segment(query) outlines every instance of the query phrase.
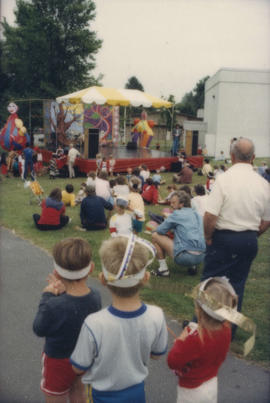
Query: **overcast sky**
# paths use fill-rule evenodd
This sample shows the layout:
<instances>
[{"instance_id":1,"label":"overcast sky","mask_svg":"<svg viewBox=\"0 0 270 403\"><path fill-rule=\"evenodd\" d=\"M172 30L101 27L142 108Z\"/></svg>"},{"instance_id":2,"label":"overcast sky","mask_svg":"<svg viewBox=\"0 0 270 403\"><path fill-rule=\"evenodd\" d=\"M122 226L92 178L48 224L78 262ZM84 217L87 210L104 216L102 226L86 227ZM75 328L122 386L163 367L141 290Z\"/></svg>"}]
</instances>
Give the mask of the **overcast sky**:
<instances>
[{"instance_id":1,"label":"overcast sky","mask_svg":"<svg viewBox=\"0 0 270 403\"><path fill-rule=\"evenodd\" d=\"M200 79L207 75L212 75L222 67L229 67L249 69L270 69L270 0L96 0L96 19L92 28L97 31L98 37L103 40L103 45L96 58L97 66L95 74L104 73L103 86L123 88L129 77L135 75L144 87L145 91L157 96L175 94L176 101L180 101L183 95L192 89ZM2 0L2 14L12 22L12 11L15 6L15 0Z\"/></svg>"}]
</instances>

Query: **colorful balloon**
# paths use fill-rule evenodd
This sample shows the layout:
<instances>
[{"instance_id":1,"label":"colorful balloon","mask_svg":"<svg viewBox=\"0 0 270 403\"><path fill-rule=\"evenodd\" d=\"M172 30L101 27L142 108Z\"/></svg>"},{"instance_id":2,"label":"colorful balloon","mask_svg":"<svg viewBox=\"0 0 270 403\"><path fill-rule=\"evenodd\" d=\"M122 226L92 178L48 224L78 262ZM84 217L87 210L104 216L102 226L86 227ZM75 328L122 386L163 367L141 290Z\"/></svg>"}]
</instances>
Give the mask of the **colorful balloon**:
<instances>
[{"instance_id":1,"label":"colorful balloon","mask_svg":"<svg viewBox=\"0 0 270 403\"><path fill-rule=\"evenodd\" d=\"M8 106L7 108L10 114L5 125L0 133L0 144L2 148L8 151L15 150L21 150L26 147L27 143L30 143L30 138L25 128L21 119L19 119L17 114L18 108L16 104L12 102Z\"/></svg>"}]
</instances>

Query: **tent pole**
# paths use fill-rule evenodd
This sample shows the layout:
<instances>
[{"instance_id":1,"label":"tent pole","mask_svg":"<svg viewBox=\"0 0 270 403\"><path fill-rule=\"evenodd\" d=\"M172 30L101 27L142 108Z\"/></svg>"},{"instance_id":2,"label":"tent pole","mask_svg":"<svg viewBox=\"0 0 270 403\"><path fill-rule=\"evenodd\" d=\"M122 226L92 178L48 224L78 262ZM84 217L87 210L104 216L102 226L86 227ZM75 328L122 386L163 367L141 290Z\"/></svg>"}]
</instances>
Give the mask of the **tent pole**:
<instances>
[{"instance_id":1,"label":"tent pole","mask_svg":"<svg viewBox=\"0 0 270 403\"><path fill-rule=\"evenodd\" d=\"M124 143L126 143L126 106L124 106Z\"/></svg>"}]
</instances>

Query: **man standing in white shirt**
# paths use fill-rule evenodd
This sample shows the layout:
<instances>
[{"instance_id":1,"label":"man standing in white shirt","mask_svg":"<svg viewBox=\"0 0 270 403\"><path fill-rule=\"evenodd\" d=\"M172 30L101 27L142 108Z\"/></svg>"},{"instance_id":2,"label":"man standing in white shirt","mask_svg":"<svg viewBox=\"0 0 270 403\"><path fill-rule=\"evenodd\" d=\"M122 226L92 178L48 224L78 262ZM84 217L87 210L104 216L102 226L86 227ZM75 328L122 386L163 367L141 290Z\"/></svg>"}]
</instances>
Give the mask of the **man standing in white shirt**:
<instances>
[{"instance_id":1,"label":"man standing in white shirt","mask_svg":"<svg viewBox=\"0 0 270 403\"><path fill-rule=\"evenodd\" d=\"M202 280L216 276L227 276L239 297L238 310L241 310L245 284L252 263L258 252L257 237L270 227L270 185L254 171L252 165L254 158L254 146L251 140L244 138L240 138L231 144L231 154L232 166L223 174L218 176L208 199L204 221L204 229L207 248L204 267L202 276Z\"/></svg>"},{"instance_id":2,"label":"man standing in white shirt","mask_svg":"<svg viewBox=\"0 0 270 403\"><path fill-rule=\"evenodd\" d=\"M74 147L72 143L69 146L69 150L67 158L68 164L69 174L69 178L74 178L75 176L74 166L76 158L80 156L80 155L79 151L75 148Z\"/></svg>"}]
</instances>

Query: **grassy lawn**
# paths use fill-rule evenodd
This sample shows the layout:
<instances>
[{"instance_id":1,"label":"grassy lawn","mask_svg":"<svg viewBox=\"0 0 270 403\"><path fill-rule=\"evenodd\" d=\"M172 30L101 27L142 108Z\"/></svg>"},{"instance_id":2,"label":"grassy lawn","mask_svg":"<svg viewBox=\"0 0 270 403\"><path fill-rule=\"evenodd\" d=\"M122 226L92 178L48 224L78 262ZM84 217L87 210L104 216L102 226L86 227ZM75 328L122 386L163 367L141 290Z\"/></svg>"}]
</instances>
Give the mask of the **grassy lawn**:
<instances>
[{"instance_id":1,"label":"grassy lawn","mask_svg":"<svg viewBox=\"0 0 270 403\"><path fill-rule=\"evenodd\" d=\"M79 236L89 241L92 247L94 260L96 264L96 275L100 268L100 263L98 257L98 252L101 241L109 236L109 231L85 232L76 231L75 226L80 224L79 213L80 207L67 208L67 215L72 218L72 222L66 227L59 231L43 232L36 230L32 217L33 213L40 213L40 209L29 188L24 188L22 180L18 178L3 178L0 183L1 193L0 215L1 219L1 224L5 227L15 231L17 235L29 240L34 244L50 252L57 241L63 238L73 236ZM244 301L242 310L245 315L253 319L257 325L256 345L246 360L255 361L270 368L270 347L269 343L270 331L269 299L270 281L270 230L259 238L259 251L257 257L253 263L246 287ZM144 300L162 306L167 313L180 321L184 319L191 319L193 314L193 301L184 295L199 282L202 266L197 275L193 277L189 276L185 267L174 265L173 260L168 260L171 273L170 279L151 278L149 286L142 291ZM66 179L49 180L47 175L38 179L47 196L55 186L63 189L70 181ZM232 346L232 351L239 352L241 342L246 335L239 332ZM205 184L205 179L195 173L193 177L193 185L199 183ZM72 180L76 194L79 189L80 185L84 178L77 178ZM150 210L156 213L160 213L163 206L146 206L146 213ZM169 185L172 181L172 173L164 173L164 178ZM166 196L166 185L163 185L160 190L162 196ZM159 262L155 261L150 269L157 268ZM150 236L142 233L143 237L150 240ZM256 164L260 164L260 160L256 160ZM265 159L270 166L270 160Z\"/></svg>"}]
</instances>

